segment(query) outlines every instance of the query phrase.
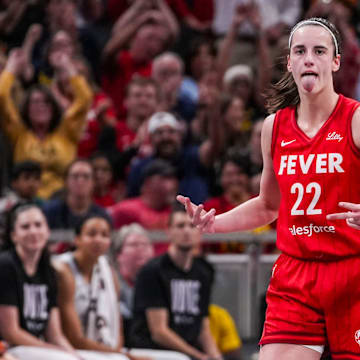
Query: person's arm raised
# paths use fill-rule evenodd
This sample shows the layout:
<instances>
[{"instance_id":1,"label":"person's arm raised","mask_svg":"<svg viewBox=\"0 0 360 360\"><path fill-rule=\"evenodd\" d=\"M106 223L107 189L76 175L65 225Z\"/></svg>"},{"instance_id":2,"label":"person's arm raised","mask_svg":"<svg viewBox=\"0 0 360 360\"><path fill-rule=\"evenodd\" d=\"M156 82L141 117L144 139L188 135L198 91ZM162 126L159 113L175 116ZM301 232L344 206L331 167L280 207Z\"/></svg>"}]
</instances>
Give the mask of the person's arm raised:
<instances>
[{"instance_id":1,"label":"person's arm raised","mask_svg":"<svg viewBox=\"0 0 360 360\"><path fill-rule=\"evenodd\" d=\"M187 212L196 226L204 232L220 232L220 233L250 230L272 222L277 218L280 201L280 190L275 175L272 162L271 151L272 131L274 120L274 115L270 115L265 121L263 127L261 140L264 163L260 187L260 194L256 197L221 215L215 216L215 210L213 209L208 212L204 211L202 204L198 206L190 202L190 199L181 195L177 196L177 200L185 205Z\"/></svg>"},{"instance_id":2,"label":"person's arm raised","mask_svg":"<svg viewBox=\"0 0 360 360\"><path fill-rule=\"evenodd\" d=\"M23 66L25 61L23 52L21 48L16 48L11 50L5 67L0 76L0 124L2 129L13 144L17 143L17 140L27 129L21 119L18 107L13 101L11 92L17 78Z\"/></svg>"}]
</instances>

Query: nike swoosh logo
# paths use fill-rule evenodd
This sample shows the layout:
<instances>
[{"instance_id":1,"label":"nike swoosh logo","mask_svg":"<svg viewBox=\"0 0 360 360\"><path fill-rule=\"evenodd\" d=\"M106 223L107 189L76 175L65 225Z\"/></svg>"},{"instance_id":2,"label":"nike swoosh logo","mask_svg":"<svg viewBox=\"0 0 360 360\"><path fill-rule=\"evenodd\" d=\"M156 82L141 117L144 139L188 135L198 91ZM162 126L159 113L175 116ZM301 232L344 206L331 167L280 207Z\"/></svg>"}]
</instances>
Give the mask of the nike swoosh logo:
<instances>
[{"instance_id":1,"label":"nike swoosh logo","mask_svg":"<svg viewBox=\"0 0 360 360\"><path fill-rule=\"evenodd\" d=\"M285 142L286 141L282 140L281 144L281 148L282 147L286 146L296 141L296 139L293 140Z\"/></svg>"}]
</instances>

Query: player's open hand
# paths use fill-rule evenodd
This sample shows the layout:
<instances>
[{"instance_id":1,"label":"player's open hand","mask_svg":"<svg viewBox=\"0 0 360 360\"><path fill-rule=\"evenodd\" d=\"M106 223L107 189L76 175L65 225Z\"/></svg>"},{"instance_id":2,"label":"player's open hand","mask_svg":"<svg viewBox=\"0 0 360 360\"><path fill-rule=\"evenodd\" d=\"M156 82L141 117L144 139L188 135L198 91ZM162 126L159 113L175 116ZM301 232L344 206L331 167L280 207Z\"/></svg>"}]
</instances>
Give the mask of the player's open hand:
<instances>
[{"instance_id":1,"label":"player's open hand","mask_svg":"<svg viewBox=\"0 0 360 360\"><path fill-rule=\"evenodd\" d=\"M190 199L179 194L176 199L185 206L187 213L190 217L194 225L203 232L212 233L216 230L214 228L215 214L216 212L214 208L207 212L204 210L204 206L202 204L196 205L190 201Z\"/></svg>"},{"instance_id":2,"label":"player's open hand","mask_svg":"<svg viewBox=\"0 0 360 360\"><path fill-rule=\"evenodd\" d=\"M347 202L340 202L338 205L348 210L347 212L336 213L330 214L327 215L327 220L346 220L347 224L351 227L355 229L360 230L360 204L358 204Z\"/></svg>"}]
</instances>

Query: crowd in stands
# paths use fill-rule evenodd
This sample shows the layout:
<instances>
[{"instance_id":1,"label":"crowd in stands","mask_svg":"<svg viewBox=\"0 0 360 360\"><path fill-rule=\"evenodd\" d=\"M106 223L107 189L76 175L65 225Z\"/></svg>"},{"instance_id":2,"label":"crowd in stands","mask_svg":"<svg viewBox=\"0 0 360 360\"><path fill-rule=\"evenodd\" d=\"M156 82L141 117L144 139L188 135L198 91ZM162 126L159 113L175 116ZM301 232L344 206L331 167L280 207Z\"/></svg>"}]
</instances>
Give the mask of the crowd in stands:
<instances>
[{"instance_id":1,"label":"crowd in stands","mask_svg":"<svg viewBox=\"0 0 360 360\"><path fill-rule=\"evenodd\" d=\"M219 213L227 211L258 194L262 164L260 137L263 121L266 116L264 93L277 81L284 68L289 29L300 19L312 16L326 17L336 25L342 36L342 67L335 77L335 90L360 101L360 5L352 0L0 0L0 225L5 251L0 253L0 286L10 290L0 297L0 337L11 346L4 359L32 359L21 345L34 346L31 355L35 359L48 359L49 350L53 359L153 358L143 351L124 353L123 346L129 347L178 350L195 359L207 360L214 359L239 359L240 340L235 336L223 348L208 335L219 333L219 328L208 322L210 297L206 294L200 309L179 303L173 306L189 306L188 315L179 315L171 309L171 292L190 291L183 296L189 299L201 296L194 293L198 281L206 281L202 289L210 293L213 275L203 260L193 255L182 259L181 231L194 240L194 254L244 252L245 248L242 244L213 243L200 245L199 237L179 212L174 215L175 196L179 193ZM74 230L72 241L47 245L50 230ZM168 231L166 243L152 245L148 230ZM156 273L162 266L178 280L181 273L187 279L172 283L170 278L157 278ZM39 299L39 304L28 303L29 312L24 314L21 307L26 295ZM160 351L153 359L179 359L176 354L163 355ZM209 310L228 320L228 315L212 305ZM29 292L17 298L17 287ZM51 266L48 250L57 258ZM272 225L254 231L259 232L270 230ZM107 326L98 326L99 317ZM29 232L33 226L35 242ZM112 244L110 234L116 232ZM193 324L190 332L186 326Z\"/></svg>"}]
</instances>

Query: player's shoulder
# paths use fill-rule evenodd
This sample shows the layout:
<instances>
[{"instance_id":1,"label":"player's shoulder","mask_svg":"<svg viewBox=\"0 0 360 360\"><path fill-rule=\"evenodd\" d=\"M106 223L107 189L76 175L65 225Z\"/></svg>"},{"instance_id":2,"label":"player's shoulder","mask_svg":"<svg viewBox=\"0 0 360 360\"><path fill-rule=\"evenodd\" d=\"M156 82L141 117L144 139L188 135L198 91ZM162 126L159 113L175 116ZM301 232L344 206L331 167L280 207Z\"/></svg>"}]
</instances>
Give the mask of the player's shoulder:
<instances>
[{"instance_id":1,"label":"player's shoulder","mask_svg":"<svg viewBox=\"0 0 360 360\"><path fill-rule=\"evenodd\" d=\"M263 131L268 131L272 130L276 116L276 113L272 113L265 118L263 126Z\"/></svg>"}]
</instances>

